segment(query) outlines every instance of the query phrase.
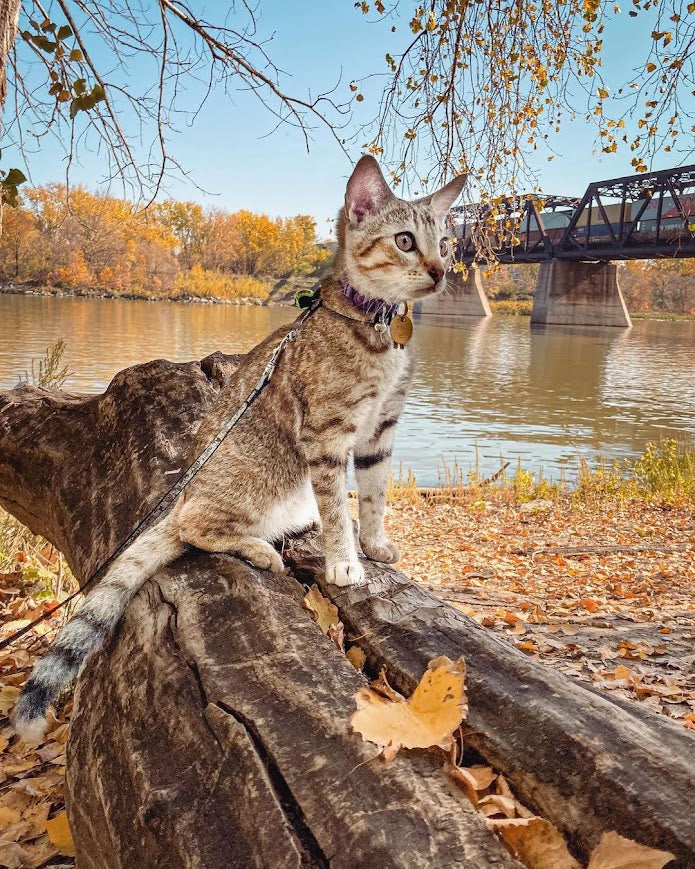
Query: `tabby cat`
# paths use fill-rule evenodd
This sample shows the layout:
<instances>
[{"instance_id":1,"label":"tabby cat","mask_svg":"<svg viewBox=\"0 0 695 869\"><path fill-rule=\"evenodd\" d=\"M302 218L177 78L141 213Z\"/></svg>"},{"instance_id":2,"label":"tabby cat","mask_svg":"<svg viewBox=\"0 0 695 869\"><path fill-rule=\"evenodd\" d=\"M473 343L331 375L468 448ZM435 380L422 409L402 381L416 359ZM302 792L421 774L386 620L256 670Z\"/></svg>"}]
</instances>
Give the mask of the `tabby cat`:
<instances>
[{"instance_id":1,"label":"tabby cat","mask_svg":"<svg viewBox=\"0 0 695 869\"><path fill-rule=\"evenodd\" d=\"M396 546L385 536L383 522L386 489L395 426L402 410L413 367L412 350L397 348L386 326L404 300L422 298L443 289L453 253L447 231L447 214L466 181L462 175L428 197L410 203L394 196L373 157L363 156L346 184L345 204L338 217L338 247L331 277L321 285L322 306L299 328L296 338L287 344L271 382L181 496L165 519L143 534L115 562L27 681L15 712L16 730L29 741L39 741L45 731L45 710L68 680L79 672L89 657L109 641L129 601L148 577L183 553L185 543L210 552L232 552L261 569L283 571L283 561L272 543L320 522L327 580L339 586L359 585L364 579L347 507L346 469L352 451L359 498L359 545L369 559L390 564L400 558ZM197 445L200 453L257 383L273 350L292 327L284 325L248 354L199 430Z\"/></svg>"}]
</instances>

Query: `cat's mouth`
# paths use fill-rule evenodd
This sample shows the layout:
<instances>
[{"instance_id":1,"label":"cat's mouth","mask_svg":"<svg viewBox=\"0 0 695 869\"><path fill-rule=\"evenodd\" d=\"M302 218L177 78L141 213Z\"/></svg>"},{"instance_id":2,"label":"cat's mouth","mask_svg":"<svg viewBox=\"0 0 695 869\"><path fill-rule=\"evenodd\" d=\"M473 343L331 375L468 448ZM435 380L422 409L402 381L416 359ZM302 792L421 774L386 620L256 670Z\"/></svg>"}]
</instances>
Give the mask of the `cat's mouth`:
<instances>
[{"instance_id":1,"label":"cat's mouth","mask_svg":"<svg viewBox=\"0 0 695 869\"><path fill-rule=\"evenodd\" d=\"M425 288L417 290L412 293L412 297L417 299L422 298L427 296L438 292L442 289L445 281L441 280L436 283L432 284Z\"/></svg>"}]
</instances>

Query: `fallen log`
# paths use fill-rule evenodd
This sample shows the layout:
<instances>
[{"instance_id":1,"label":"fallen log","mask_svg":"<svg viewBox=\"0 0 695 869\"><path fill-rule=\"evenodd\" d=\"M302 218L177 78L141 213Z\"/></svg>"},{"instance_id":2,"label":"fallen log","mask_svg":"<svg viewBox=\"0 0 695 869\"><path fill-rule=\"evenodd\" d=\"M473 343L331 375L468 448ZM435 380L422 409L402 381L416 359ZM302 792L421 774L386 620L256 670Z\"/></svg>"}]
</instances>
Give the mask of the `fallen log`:
<instances>
[{"instance_id":1,"label":"fallen log","mask_svg":"<svg viewBox=\"0 0 695 869\"><path fill-rule=\"evenodd\" d=\"M130 606L113 646L90 665L79 687L69 746L68 807L81 866L426 866L517 866L441 771L435 754L404 752L388 767L348 727L355 691L364 681L301 609L302 586L291 576L273 576L230 557L191 552L149 581ZM564 831L575 853L584 858L607 829L677 854L679 867L695 865L695 738L669 721L590 690L533 662L392 569L370 564L368 587L343 591L322 585L337 603L351 639L365 650L370 674L385 666L394 685L408 694L431 658L444 654L467 659L470 708L466 741L509 778L520 798ZM217 353L199 363L177 364L159 361L120 372L103 396L73 396L25 387L0 394L0 504L62 549L79 581L84 581L141 519L188 465L198 425L239 362ZM297 547L289 552L299 581L321 580L321 561Z\"/></svg>"}]
</instances>

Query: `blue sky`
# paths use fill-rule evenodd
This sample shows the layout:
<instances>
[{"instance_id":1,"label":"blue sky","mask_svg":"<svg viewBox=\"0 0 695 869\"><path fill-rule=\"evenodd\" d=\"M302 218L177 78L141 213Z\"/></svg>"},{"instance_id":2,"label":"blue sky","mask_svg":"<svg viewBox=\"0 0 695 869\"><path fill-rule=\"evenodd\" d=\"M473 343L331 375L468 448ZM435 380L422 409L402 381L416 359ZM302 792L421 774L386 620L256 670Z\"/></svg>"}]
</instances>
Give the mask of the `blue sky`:
<instances>
[{"instance_id":1,"label":"blue sky","mask_svg":"<svg viewBox=\"0 0 695 869\"><path fill-rule=\"evenodd\" d=\"M170 195L229 210L244 208L273 215L313 214L319 222L319 234L326 234L340 204L351 162L327 131L317 128L308 155L301 134L285 125L269 135L274 120L250 94L236 90L227 95L221 87L215 90L193 123L170 137L170 149L205 193L184 180L168 184ZM395 54L409 31L401 27L396 35L390 34L391 21L370 24L349 0L327 0L323 4L298 0L292 4L275 0L261 0L259 33L274 36L267 50L278 66L291 75L284 80L285 88L298 96L330 88L340 80L337 96L347 96L349 80L385 70L384 56L387 50ZM540 151L528 161L539 171L543 190L553 193L581 194L589 181L631 173L630 152L626 148L613 155L593 154L595 128L581 117L573 121L567 118L562 132L553 139L554 161L547 162L548 151ZM631 69L644 60L644 53L634 47L648 45L651 26L648 14L629 19L625 12L613 21L605 33L604 74L608 82L629 77ZM64 178L64 158L58 143L47 137L25 162L13 147L3 148L2 165L27 166L35 184ZM94 189L103 175L103 163L98 154L82 151L81 164L73 169L72 180ZM204 4L200 2L190 4L211 19L220 17L230 4L217 0ZM686 162L673 153L664 154L652 164L655 169ZM358 107L365 121L376 109L369 97ZM349 148L353 161L360 156L359 141ZM152 75L145 65L131 71L131 75ZM124 113L125 126L129 123L128 113ZM196 96L194 84L189 97Z\"/></svg>"}]
</instances>

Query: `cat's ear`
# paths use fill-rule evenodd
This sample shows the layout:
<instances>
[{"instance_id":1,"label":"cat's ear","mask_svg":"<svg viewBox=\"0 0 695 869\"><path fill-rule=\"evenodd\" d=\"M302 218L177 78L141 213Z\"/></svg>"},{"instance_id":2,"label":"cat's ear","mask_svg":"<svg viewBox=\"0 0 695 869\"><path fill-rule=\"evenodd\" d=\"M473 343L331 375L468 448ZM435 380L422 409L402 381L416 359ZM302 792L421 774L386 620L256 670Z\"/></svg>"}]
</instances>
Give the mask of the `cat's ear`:
<instances>
[{"instance_id":1,"label":"cat's ear","mask_svg":"<svg viewBox=\"0 0 695 869\"><path fill-rule=\"evenodd\" d=\"M440 217L445 217L448 213L451 207L460 195L467 181L467 175L463 174L458 176L434 193L429 197L431 206Z\"/></svg>"},{"instance_id":2,"label":"cat's ear","mask_svg":"<svg viewBox=\"0 0 695 869\"><path fill-rule=\"evenodd\" d=\"M347 185L345 197L345 213L351 225L357 226L368 216L378 212L394 195L387 184L376 160L371 155L364 155L357 163Z\"/></svg>"}]
</instances>

